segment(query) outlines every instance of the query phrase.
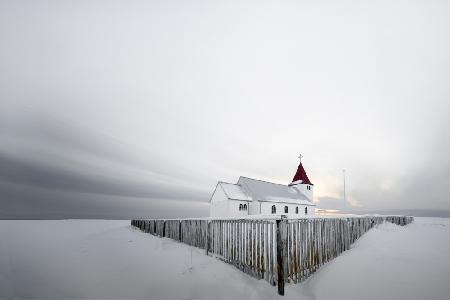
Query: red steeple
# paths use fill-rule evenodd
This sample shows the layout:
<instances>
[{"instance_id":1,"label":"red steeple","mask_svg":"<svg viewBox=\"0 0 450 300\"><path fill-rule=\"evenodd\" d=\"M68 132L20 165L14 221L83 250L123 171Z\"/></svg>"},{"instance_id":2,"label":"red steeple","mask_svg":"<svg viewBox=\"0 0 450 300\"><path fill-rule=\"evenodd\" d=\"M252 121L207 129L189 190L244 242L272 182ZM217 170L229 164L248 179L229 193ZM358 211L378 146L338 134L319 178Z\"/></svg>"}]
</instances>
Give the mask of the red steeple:
<instances>
[{"instance_id":1,"label":"red steeple","mask_svg":"<svg viewBox=\"0 0 450 300\"><path fill-rule=\"evenodd\" d=\"M305 171L301 162L300 163L298 167L297 171L292 180L292 182L299 181L297 180L302 180L303 185L304 184L308 184L313 185L310 181Z\"/></svg>"}]
</instances>

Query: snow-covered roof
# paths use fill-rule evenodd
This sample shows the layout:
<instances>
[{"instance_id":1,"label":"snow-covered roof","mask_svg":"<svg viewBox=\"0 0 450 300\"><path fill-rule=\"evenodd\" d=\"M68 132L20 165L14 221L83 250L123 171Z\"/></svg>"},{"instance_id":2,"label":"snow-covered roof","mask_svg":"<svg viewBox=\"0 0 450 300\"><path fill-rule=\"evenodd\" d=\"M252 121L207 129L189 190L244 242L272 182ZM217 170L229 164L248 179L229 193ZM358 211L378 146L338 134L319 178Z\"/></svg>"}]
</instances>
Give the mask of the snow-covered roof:
<instances>
[{"instance_id":1,"label":"snow-covered roof","mask_svg":"<svg viewBox=\"0 0 450 300\"><path fill-rule=\"evenodd\" d=\"M225 194L227 198L232 200L249 201L255 200L269 202L289 203L307 205L315 205L299 190L294 186L273 183L241 176L236 184L218 181L216 188L221 188Z\"/></svg>"},{"instance_id":2,"label":"snow-covered roof","mask_svg":"<svg viewBox=\"0 0 450 300\"><path fill-rule=\"evenodd\" d=\"M312 204L306 196L295 187L258 180L241 176L239 179L237 184L246 195L252 199L261 201L280 202L285 202L302 203L311 205Z\"/></svg>"},{"instance_id":3,"label":"snow-covered roof","mask_svg":"<svg viewBox=\"0 0 450 300\"><path fill-rule=\"evenodd\" d=\"M219 185L223 190L226 195L229 199L240 200L250 201L252 199L246 195L239 185L223 182L218 182Z\"/></svg>"}]
</instances>

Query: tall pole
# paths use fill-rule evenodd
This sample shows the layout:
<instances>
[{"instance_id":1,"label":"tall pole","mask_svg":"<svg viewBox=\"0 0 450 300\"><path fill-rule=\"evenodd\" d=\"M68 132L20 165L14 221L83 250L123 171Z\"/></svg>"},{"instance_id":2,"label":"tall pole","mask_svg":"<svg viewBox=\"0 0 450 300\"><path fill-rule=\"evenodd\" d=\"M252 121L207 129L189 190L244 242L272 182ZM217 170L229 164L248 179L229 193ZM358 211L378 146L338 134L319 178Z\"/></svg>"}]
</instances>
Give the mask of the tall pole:
<instances>
[{"instance_id":1,"label":"tall pole","mask_svg":"<svg viewBox=\"0 0 450 300\"><path fill-rule=\"evenodd\" d=\"M346 183L345 172L346 172L344 168L343 171L343 195L344 205L344 209L346 206Z\"/></svg>"}]
</instances>

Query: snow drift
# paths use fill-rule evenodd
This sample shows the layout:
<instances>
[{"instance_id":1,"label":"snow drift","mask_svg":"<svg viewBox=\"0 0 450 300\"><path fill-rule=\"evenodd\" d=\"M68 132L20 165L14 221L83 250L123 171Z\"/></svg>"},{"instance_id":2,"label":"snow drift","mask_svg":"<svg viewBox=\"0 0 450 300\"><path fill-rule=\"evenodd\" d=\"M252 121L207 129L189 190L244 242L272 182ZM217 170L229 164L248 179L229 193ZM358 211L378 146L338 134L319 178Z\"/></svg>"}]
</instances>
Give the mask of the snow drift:
<instances>
[{"instance_id":1,"label":"snow drift","mask_svg":"<svg viewBox=\"0 0 450 300\"><path fill-rule=\"evenodd\" d=\"M128 221L78 220L57 221L0 221L0 299L90 299L95 298L116 299L271 299L279 297L275 289L263 281L259 281L218 260L204 255L205 251L166 239L161 239L131 228ZM447 283L450 275L450 219L416 218L414 223L404 227L386 223L371 230L358 240L351 249L327 264L308 280L301 284L287 286L285 299L449 299L450 287Z\"/></svg>"}]
</instances>

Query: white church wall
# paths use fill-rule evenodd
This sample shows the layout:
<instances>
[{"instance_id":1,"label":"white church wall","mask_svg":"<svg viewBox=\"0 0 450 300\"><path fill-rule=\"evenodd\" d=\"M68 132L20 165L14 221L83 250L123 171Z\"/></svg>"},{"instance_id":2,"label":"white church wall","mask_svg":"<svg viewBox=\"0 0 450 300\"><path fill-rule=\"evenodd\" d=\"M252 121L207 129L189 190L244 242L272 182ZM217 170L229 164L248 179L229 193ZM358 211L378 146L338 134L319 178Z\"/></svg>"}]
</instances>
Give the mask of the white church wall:
<instances>
[{"instance_id":1,"label":"white church wall","mask_svg":"<svg viewBox=\"0 0 450 300\"><path fill-rule=\"evenodd\" d=\"M305 214L305 207L307 207L307 215L313 215L316 213L314 208L316 207L312 206L301 205L286 203L261 202L261 214L264 215L271 215L272 213L272 206L275 205L276 209L276 215L284 214L285 215L299 216L304 216ZM288 213L285 213L285 206L289 207L288 208ZM298 215L296 212L296 207L298 207Z\"/></svg>"},{"instance_id":2,"label":"white church wall","mask_svg":"<svg viewBox=\"0 0 450 300\"><path fill-rule=\"evenodd\" d=\"M215 218L226 217L228 216L228 199L221 187L218 185L216 188L214 193L211 199L210 208L210 216Z\"/></svg>"},{"instance_id":3,"label":"white church wall","mask_svg":"<svg viewBox=\"0 0 450 300\"><path fill-rule=\"evenodd\" d=\"M249 204L247 201L231 200L229 199L221 187L218 185L211 199L210 208L210 216L214 218L230 217L234 217L247 216L249 211ZM241 203L242 207L245 203L247 206L247 210L239 210L239 206Z\"/></svg>"},{"instance_id":4,"label":"white church wall","mask_svg":"<svg viewBox=\"0 0 450 300\"><path fill-rule=\"evenodd\" d=\"M232 200L228 200L228 217L240 217L247 216L249 213L249 203L246 201ZM240 205L244 206L244 204L246 205L247 209L248 210L239 210Z\"/></svg>"},{"instance_id":5,"label":"white church wall","mask_svg":"<svg viewBox=\"0 0 450 300\"><path fill-rule=\"evenodd\" d=\"M313 202L313 194L314 186L305 184L297 184L293 186L293 187L297 189L301 192L312 202ZM308 187L309 185L310 189L308 190L307 186Z\"/></svg>"},{"instance_id":6,"label":"white church wall","mask_svg":"<svg viewBox=\"0 0 450 300\"><path fill-rule=\"evenodd\" d=\"M249 214L254 215L260 214L260 206L259 208L260 202L258 201L254 201L250 202L250 205Z\"/></svg>"}]
</instances>

